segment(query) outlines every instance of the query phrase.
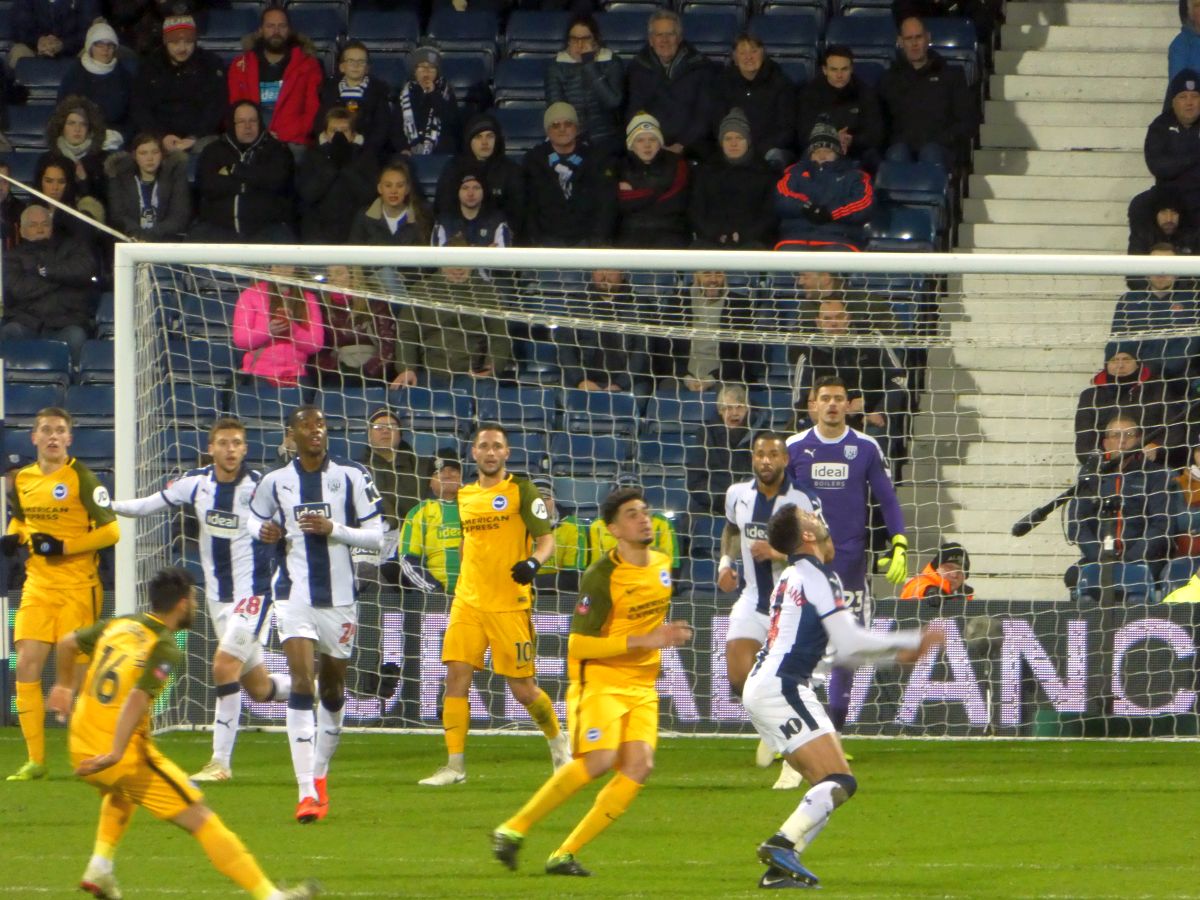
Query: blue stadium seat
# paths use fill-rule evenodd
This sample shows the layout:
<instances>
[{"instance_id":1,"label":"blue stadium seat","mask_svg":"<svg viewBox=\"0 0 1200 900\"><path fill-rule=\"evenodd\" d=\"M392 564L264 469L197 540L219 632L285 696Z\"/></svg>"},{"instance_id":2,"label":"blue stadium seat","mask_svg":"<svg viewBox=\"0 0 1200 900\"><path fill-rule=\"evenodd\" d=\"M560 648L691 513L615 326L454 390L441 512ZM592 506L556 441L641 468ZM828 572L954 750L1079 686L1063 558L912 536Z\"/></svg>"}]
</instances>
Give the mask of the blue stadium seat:
<instances>
[{"instance_id":1,"label":"blue stadium seat","mask_svg":"<svg viewBox=\"0 0 1200 900\"><path fill-rule=\"evenodd\" d=\"M549 460L547 452L547 439L545 434L538 432L514 432L509 433L510 454L507 468L529 474L541 474L549 471ZM469 453L463 457L465 462L469 461Z\"/></svg>"},{"instance_id":2,"label":"blue stadium seat","mask_svg":"<svg viewBox=\"0 0 1200 900\"><path fill-rule=\"evenodd\" d=\"M655 10L661 8L669 8L673 4L657 0L607 0L601 4L605 12L620 13L634 12L646 18ZM606 40L607 45L607 33L604 33Z\"/></svg>"},{"instance_id":3,"label":"blue stadium seat","mask_svg":"<svg viewBox=\"0 0 1200 900\"><path fill-rule=\"evenodd\" d=\"M788 357L789 347L777 344L768 346L766 362L767 366L766 379L766 385L773 387L786 387L791 385L793 366Z\"/></svg>"},{"instance_id":4,"label":"blue stadium seat","mask_svg":"<svg viewBox=\"0 0 1200 900\"><path fill-rule=\"evenodd\" d=\"M369 72L372 79L381 81L389 87L389 95L395 94L407 81L407 58L409 50L396 51L388 50L370 50Z\"/></svg>"},{"instance_id":5,"label":"blue stadium seat","mask_svg":"<svg viewBox=\"0 0 1200 900\"><path fill-rule=\"evenodd\" d=\"M378 410L390 408L390 400L387 388L381 387L350 387L319 392L315 401L324 412L329 428L340 430L361 430L366 428L369 417Z\"/></svg>"},{"instance_id":6,"label":"blue stadium seat","mask_svg":"<svg viewBox=\"0 0 1200 900\"><path fill-rule=\"evenodd\" d=\"M327 443L327 452L329 456L337 458L358 461L364 456L368 445L365 431L353 432L333 432L328 434Z\"/></svg>"},{"instance_id":7,"label":"blue stadium seat","mask_svg":"<svg viewBox=\"0 0 1200 900\"><path fill-rule=\"evenodd\" d=\"M493 71L494 59L490 51L477 49L448 52L443 54L442 73L453 87L459 107L469 107L481 110L490 106L490 83Z\"/></svg>"},{"instance_id":8,"label":"blue stadium seat","mask_svg":"<svg viewBox=\"0 0 1200 900\"><path fill-rule=\"evenodd\" d=\"M579 510L595 511L612 490L612 480L606 479L555 477L553 481L553 493L556 506L563 510L580 515Z\"/></svg>"},{"instance_id":9,"label":"blue stadium seat","mask_svg":"<svg viewBox=\"0 0 1200 900\"><path fill-rule=\"evenodd\" d=\"M681 580L690 583L693 589L710 596L717 591L716 584L718 559L709 556L704 557L689 557L686 566L681 574Z\"/></svg>"},{"instance_id":10,"label":"blue stadium seat","mask_svg":"<svg viewBox=\"0 0 1200 900\"><path fill-rule=\"evenodd\" d=\"M826 30L825 45L840 44L850 47L855 53L856 67L860 57L888 62L893 58L896 48L897 30L890 14L884 15L850 15L837 17L830 21Z\"/></svg>"},{"instance_id":11,"label":"blue stadium seat","mask_svg":"<svg viewBox=\"0 0 1200 900\"><path fill-rule=\"evenodd\" d=\"M829 3L825 0L756 0L756 15L774 16L778 15L791 14L802 11L816 17L819 29L823 30L829 15Z\"/></svg>"},{"instance_id":12,"label":"blue stadium seat","mask_svg":"<svg viewBox=\"0 0 1200 900\"><path fill-rule=\"evenodd\" d=\"M937 235L933 215L928 209L893 206L878 202L866 229L867 250L878 252L938 252Z\"/></svg>"},{"instance_id":13,"label":"blue stadium seat","mask_svg":"<svg viewBox=\"0 0 1200 900\"><path fill-rule=\"evenodd\" d=\"M792 392L789 386L770 387L760 385L751 389L748 398L750 409L750 421L753 430L768 429L779 431L789 429L795 417L792 401Z\"/></svg>"},{"instance_id":14,"label":"blue stadium seat","mask_svg":"<svg viewBox=\"0 0 1200 900\"><path fill-rule=\"evenodd\" d=\"M880 165L876 175L874 185L878 198L895 205L927 208L934 212L936 230L941 231L947 223L949 211L950 196L947 172L939 165L928 163L902 163L886 161Z\"/></svg>"},{"instance_id":15,"label":"blue stadium seat","mask_svg":"<svg viewBox=\"0 0 1200 900\"><path fill-rule=\"evenodd\" d=\"M101 384L113 382L115 373L114 352L115 348L112 341L102 340L87 340L84 345L80 354L78 378L78 382L82 384Z\"/></svg>"},{"instance_id":16,"label":"blue stadium seat","mask_svg":"<svg viewBox=\"0 0 1200 900\"><path fill-rule=\"evenodd\" d=\"M645 422L644 433L662 435L687 433L698 434L707 420L711 417L713 409L704 401L704 395L698 392L682 392L677 396L654 396L649 400Z\"/></svg>"},{"instance_id":17,"label":"blue stadium seat","mask_svg":"<svg viewBox=\"0 0 1200 900\"><path fill-rule=\"evenodd\" d=\"M542 431L550 429L561 405L559 390L555 388L521 386L515 387L499 386L493 396L477 398L478 420L483 421L494 421L509 427Z\"/></svg>"},{"instance_id":18,"label":"blue stadium seat","mask_svg":"<svg viewBox=\"0 0 1200 900\"><path fill-rule=\"evenodd\" d=\"M1125 605L1150 603L1154 602L1155 582L1146 563L1125 563L1117 562L1112 565L1112 585L1124 595ZM1085 563L1079 567L1079 576L1075 591L1079 594L1090 594L1098 598L1101 591L1101 565L1097 563Z\"/></svg>"},{"instance_id":19,"label":"blue stadium seat","mask_svg":"<svg viewBox=\"0 0 1200 900\"><path fill-rule=\"evenodd\" d=\"M8 126L5 133L16 150L29 149L44 150L46 146L46 125L54 110L52 105L25 105L23 106L11 106L7 108Z\"/></svg>"},{"instance_id":20,"label":"blue stadium seat","mask_svg":"<svg viewBox=\"0 0 1200 900\"><path fill-rule=\"evenodd\" d=\"M349 4L340 2L324 2L324 0L293 0L288 6L287 11L293 31L307 36L318 50L325 51L333 47L340 37L344 36L348 29L348 15Z\"/></svg>"},{"instance_id":21,"label":"blue stadium seat","mask_svg":"<svg viewBox=\"0 0 1200 900\"><path fill-rule=\"evenodd\" d=\"M498 31L498 18L494 12L483 10L470 10L458 12L449 7L442 7L432 12L427 29L427 34L443 51L460 50L483 50L495 56Z\"/></svg>"},{"instance_id":22,"label":"blue stadium seat","mask_svg":"<svg viewBox=\"0 0 1200 900\"><path fill-rule=\"evenodd\" d=\"M195 423L197 427L206 428L217 418L225 414L223 398L216 388L211 385L198 385L179 380L173 387L167 386L164 392L165 409L164 414L168 420L183 423Z\"/></svg>"},{"instance_id":23,"label":"blue stadium seat","mask_svg":"<svg viewBox=\"0 0 1200 900\"><path fill-rule=\"evenodd\" d=\"M421 431L405 430L403 438L409 445L419 460L433 460L442 449L452 449L459 454L465 465L469 458L463 455L461 443L456 436L448 434Z\"/></svg>"},{"instance_id":24,"label":"blue stadium seat","mask_svg":"<svg viewBox=\"0 0 1200 900\"><path fill-rule=\"evenodd\" d=\"M894 0L834 0L838 7L838 15L845 15L849 13L853 10L871 10L873 11L884 10L890 14L893 6Z\"/></svg>"},{"instance_id":25,"label":"blue stadium seat","mask_svg":"<svg viewBox=\"0 0 1200 900\"><path fill-rule=\"evenodd\" d=\"M78 425L90 425L113 426L115 415L114 387L110 384L81 384L68 387L66 394L66 408Z\"/></svg>"},{"instance_id":26,"label":"blue stadium seat","mask_svg":"<svg viewBox=\"0 0 1200 900\"><path fill-rule=\"evenodd\" d=\"M748 0L680 0L677 7L680 14L684 16L686 21L694 14L704 14L710 12L733 12L738 18L739 25L746 20L749 10Z\"/></svg>"},{"instance_id":27,"label":"blue stadium seat","mask_svg":"<svg viewBox=\"0 0 1200 900\"><path fill-rule=\"evenodd\" d=\"M699 438L696 432L683 432L659 434L651 438L641 438L638 442L638 466L643 476L656 475L684 474L688 461L689 450L699 445Z\"/></svg>"},{"instance_id":28,"label":"blue stadium seat","mask_svg":"<svg viewBox=\"0 0 1200 900\"><path fill-rule=\"evenodd\" d=\"M855 59L853 66L854 74L866 84L873 88L877 87L884 73L889 66L886 62L879 60L865 60Z\"/></svg>"},{"instance_id":29,"label":"blue stadium seat","mask_svg":"<svg viewBox=\"0 0 1200 900\"><path fill-rule=\"evenodd\" d=\"M769 55L778 60L800 59L810 63L809 71L810 75L818 57L821 22L811 9L804 7L785 7L786 14L778 14L758 16L750 21L748 31L762 40Z\"/></svg>"},{"instance_id":30,"label":"blue stadium seat","mask_svg":"<svg viewBox=\"0 0 1200 900\"><path fill-rule=\"evenodd\" d=\"M978 40L974 24L970 20L956 16L927 19L926 26L930 36L930 46L948 61L962 67L969 84L974 85L978 82L980 66Z\"/></svg>"},{"instance_id":31,"label":"blue stadium seat","mask_svg":"<svg viewBox=\"0 0 1200 900\"><path fill-rule=\"evenodd\" d=\"M731 53L733 41L739 31L742 17L740 11L712 5L706 5L695 8L683 17L684 38L703 54L713 59L725 59Z\"/></svg>"},{"instance_id":32,"label":"blue stadium seat","mask_svg":"<svg viewBox=\"0 0 1200 900\"><path fill-rule=\"evenodd\" d=\"M72 445L70 449L71 455L83 462L90 467L97 466L107 468L113 468L114 452L114 432L113 428L95 427L81 427L73 430Z\"/></svg>"},{"instance_id":33,"label":"blue stadium seat","mask_svg":"<svg viewBox=\"0 0 1200 900\"><path fill-rule=\"evenodd\" d=\"M374 75L375 51L385 51L400 53L408 53L420 41L420 24L416 11L409 9L361 9L356 3L351 10L348 32L349 39L361 41L371 53L372 73ZM394 88L400 86L389 81Z\"/></svg>"},{"instance_id":34,"label":"blue stadium seat","mask_svg":"<svg viewBox=\"0 0 1200 900\"><path fill-rule=\"evenodd\" d=\"M13 42L12 35L12 11L13 3L8 0L4 0L0 5L0 52L7 52L11 47Z\"/></svg>"},{"instance_id":35,"label":"blue stadium seat","mask_svg":"<svg viewBox=\"0 0 1200 900\"><path fill-rule=\"evenodd\" d=\"M52 406L63 407L65 400L64 386L57 383L26 383L6 381L4 388L5 421L7 425L32 425L40 409Z\"/></svg>"},{"instance_id":36,"label":"blue stadium seat","mask_svg":"<svg viewBox=\"0 0 1200 900\"><path fill-rule=\"evenodd\" d=\"M539 108L504 107L496 110L495 114L504 133L507 152L523 153L542 142L546 138L543 122L544 110Z\"/></svg>"},{"instance_id":37,"label":"blue stadium seat","mask_svg":"<svg viewBox=\"0 0 1200 900\"><path fill-rule=\"evenodd\" d=\"M511 14L508 20L505 37L505 53L512 58L529 57L551 59L563 48L567 28L571 15L568 11L518 9Z\"/></svg>"},{"instance_id":38,"label":"blue stadium seat","mask_svg":"<svg viewBox=\"0 0 1200 900\"><path fill-rule=\"evenodd\" d=\"M789 58L785 56L779 56L776 52L768 51L786 75L795 85L802 87L814 78L817 69L816 58L800 57Z\"/></svg>"},{"instance_id":39,"label":"blue stadium seat","mask_svg":"<svg viewBox=\"0 0 1200 900\"><path fill-rule=\"evenodd\" d=\"M8 155L9 173L11 177L25 184L32 184L35 177L36 170L41 151L27 149L25 150L18 150ZM22 188L12 186L13 190L20 195L26 194Z\"/></svg>"},{"instance_id":40,"label":"blue stadium seat","mask_svg":"<svg viewBox=\"0 0 1200 900\"><path fill-rule=\"evenodd\" d=\"M645 500L652 510L677 515L688 512L690 496L686 486L686 480L683 476L663 475L642 475L641 483Z\"/></svg>"},{"instance_id":41,"label":"blue stadium seat","mask_svg":"<svg viewBox=\"0 0 1200 900\"><path fill-rule=\"evenodd\" d=\"M409 426L416 430L452 434L466 430L472 421L473 405L469 397L446 390L417 387L406 387L389 392L389 406L403 416L407 415Z\"/></svg>"},{"instance_id":42,"label":"blue stadium seat","mask_svg":"<svg viewBox=\"0 0 1200 900\"><path fill-rule=\"evenodd\" d=\"M230 413L243 421L249 427L277 427L283 424L294 409L307 402L308 398L304 389L297 387L281 387L262 382L256 382L251 384L237 386L230 396Z\"/></svg>"},{"instance_id":43,"label":"blue stadium seat","mask_svg":"<svg viewBox=\"0 0 1200 900\"><path fill-rule=\"evenodd\" d=\"M493 85L493 91L496 107L514 106L534 107L544 111L545 107L545 75L549 60L543 57L525 57L503 60L496 67Z\"/></svg>"},{"instance_id":44,"label":"blue stadium seat","mask_svg":"<svg viewBox=\"0 0 1200 900\"><path fill-rule=\"evenodd\" d=\"M172 375L176 378L225 388L231 384L240 365L242 354L225 343L172 338L168 343L168 361Z\"/></svg>"},{"instance_id":45,"label":"blue stadium seat","mask_svg":"<svg viewBox=\"0 0 1200 900\"><path fill-rule=\"evenodd\" d=\"M578 434L612 434L632 437L637 432L639 420L636 397L631 393L616 393L604 391L588 391L571 388L563 392L564 419L563 430Z\"/></svg>"},{"instance_id":46,"label":"blue stadium seat","mask_svg":"<svg viewBox=\"0 0 1200 900\"><path fill-rule=\"evenodd\" d=\"M165 455L166 465L169 470L184 472L200 466L208 448L208 433L206 429L190 427L181 423L177 423L166 431L164 436L166 445Z\"/></svg>"},{"instance_id":47,"label":"blue stadium seat","mask_svg":"<svg viewBox=\"0 0 1200 900\"><path fill-rule=\"evenodd\" d=\"M1192 557L1180 557L1171 560L1164 572L1162 579L1161 592L1165 595L1185 585L1200 567L1200 561Z\"/></svg>"},{"instance_id":48,"label":"blue stadium seat","mask_svg":"<svg viewBox=\"0 0 1200 900\"><path fill-rule=\"evenodd\" d=\"M179 323L185 334L199 338L215 341L230 341L232 333L232 318L237 298L229 294L211 295L189 292L178 296L175 305L179 313Z\"/></svg>"},{"instance_id":49,"label":"blue stadium seat","mask_svg":"<svg viewBox=\"0 0 1200 900\"><path fill-rule=\"evenodd\" d=\"M16 80L29 89L29 101L40 104L48 103L54 104L57 99L59 87L65 74L74 62L75 56L57 58L29 57L19 60L15 68Z\"/></svg>"},{"instance_id":50,"label":"blue stadium seat","mask_svg":"<svg viewBox=\"0 0 1200 900\"><path fill-rule=\"evenodd\" d=\"M101 294L98 302L97 309L94 319L96 327L95 332L97 337L103 339L112 339L115 329L115 302L113 293L109 291Z\"/></svg>"},{"instance_id":51,"label":"blue stadium seat","mask_svg":"<svg viewBox=\"0 0 1200 900\"><path fill-rule=\"evenodd\" d=\"M720 539L726 521L723 516L697 514L689 516L690 536L690 554L693 558L719 556L720 544Z\"/></svg>"},{"instance_id":52,"label":"blue stadium seat","mask_svg":"<svg viewBox=\"0 0 1200 900\"><path fill-rule=\"evenodd\" d=\"M245 35L255 32L259 28L260 12L249 8L210 8L200 19L201 28L200 45L214 51L233 51L239 54L242 50L242 40Z\"/></svg>"},{"instance_id":53,"label":"blue stadium seat","mask_svg":"<svg viewBox=\"0 0 1200 900\"><path fill-rule=\"evenodd\" d=\"M558 365L558 347L549 340L517 339L513 341L514 358L517 364L517 381L527 384L559 384L561 380L561 371Z\"/></svg>"},{"instance_id":54,"label":"blue stadium seat","mask_svg":"<svg viewBox=\"0 0 1200 900\"><path fill-rule=\"evenodd\" d=\"M436 187L442 171L452 158L452 154L432 154L407 157L410 166L424 196L427 200L432 201L436 192Z\"/></svg>"},{"instance_id":55,"label":"blue stadium seat","mask_svg":"<svg viewBox=\"0 0 1200 900\"><path fill-rule=\"evenodd\" d=\"M551 461L551 472L556 475L582 476L590 474L594 477L614 477L629 464L631 458L632 442L626 438L605 435L599 436L557 432L552 436L550 449Z\"/></svg>"},{"instance_id":56,"label":"blue stadium seat","mask_svg":"<svg viewBox=\"0 0 1200 900\"><path fill-rule=\"evenodd\" d=\"M648 41L648 15L646 11L632 10L614 10L597 15L597 19L605 45L610 49L623 55L636 54Z\"/></svg>"},{"instance_id":57,"label":"blue stadium seat","mask_svg":"<svg viewBox=\"0 0 1200 900\"><path fill-rule=\"evenodd\" d=\"M17 341L7 341L0 344L0 355L4 360L6 381L30 383L51 383L66 386L70 379L71 360L68 346L65 342L45 339L28 339Z\"/></svg>"},{"instance_id":58,"label":"blue stadium seat","mask_svg":"<svg viewBox=\"0 0 1200 900\"><path fill-rule=\"evenodd\" d=\"M279 449L282 445L285 434L283 426L278 426L273 428L263 427L247 427L246 432L247 452L246 461L247 465L257 468L274 468L279 460Z\"/></svg>"}]
</instances>

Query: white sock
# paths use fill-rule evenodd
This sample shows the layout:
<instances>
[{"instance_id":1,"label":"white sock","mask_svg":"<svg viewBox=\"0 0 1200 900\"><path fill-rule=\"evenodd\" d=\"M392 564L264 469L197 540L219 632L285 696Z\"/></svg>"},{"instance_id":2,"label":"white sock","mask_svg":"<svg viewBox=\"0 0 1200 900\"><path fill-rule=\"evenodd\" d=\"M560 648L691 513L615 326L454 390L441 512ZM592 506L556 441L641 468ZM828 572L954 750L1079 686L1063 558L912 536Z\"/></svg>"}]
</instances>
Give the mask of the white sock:
<instances>
[{"instance_id":1,"label":"white sock","mask_svg":"<svg viewBox=\"0 0 1200 900\"><path fill-rule=\"evenodd\" d=\"M461 773L465 772L465 753L448 754L447 768L448 767L457 772Z\"/></svg>"},{"instance_id":2,"label":"white sock","mask_svg":"<svg viewBox=\"0 0 1200 900\"><path fill-rule=\"evenodd\" d=\"M113 871L113 863L112 859L98 855L92 855L87 868L99 874L111 874Z\"/></svg>"},{"instance_id":3,"label":"white sock","mask_svg":"<svg viewBox=\"0 0 1200 900\"><path fill-rule=\"evenodd\" d=\"M291 690L291 677L287 674L270 674L269 677L274 685L275 692L271 702L285 702L289 699Z\"/></svg>"},{"instance_id":4,"label":"white sock","mask_svg":"<svg viewBox=\"0 0 1200 900\"><path fill-rule=\"evenodd\" d=\"M331 760L339 745L345 709L344 700L336 711L329 711L322 702L318 704L316 717L317 725L316 756L314 775L318 778L327 777Z\"/></svg>"},{"instance_id":5,"label":"white sock","mask_svg":"<svg viewBox=\"0 0 1200 900\"><path fill-rule=\"evenodd\" d=\"M231 757L240 725L240 686L236 683L216 686L217 698L215 706L213 732L213 759L229 769L231 762Z\"/></svg>"},{"instance_id":6,"label":"white sock","mask_svg":"<svg viewBox=\"0 0 1200 900\"><path fill-rule=\"evenodd\" d=\"M286 715L287 732L294 770L299 788L299 799L317 796L314 784L314 764L316 729L312 707L313 699L312 695L291 695Z\"/></svg>"},{"instance_id":7,"label":"white sock","mask_svg":"<svg viewBox=\"0 0 1200 900\"><path fill-rule=\"evenodd\" d=\"M833 792L838 786L835 782L821 781L807 792L796 809L780 828L780 832L795 844L798 853L812 842L828 822L830 816L835 807Z\"/></svg>"}]
</instances>

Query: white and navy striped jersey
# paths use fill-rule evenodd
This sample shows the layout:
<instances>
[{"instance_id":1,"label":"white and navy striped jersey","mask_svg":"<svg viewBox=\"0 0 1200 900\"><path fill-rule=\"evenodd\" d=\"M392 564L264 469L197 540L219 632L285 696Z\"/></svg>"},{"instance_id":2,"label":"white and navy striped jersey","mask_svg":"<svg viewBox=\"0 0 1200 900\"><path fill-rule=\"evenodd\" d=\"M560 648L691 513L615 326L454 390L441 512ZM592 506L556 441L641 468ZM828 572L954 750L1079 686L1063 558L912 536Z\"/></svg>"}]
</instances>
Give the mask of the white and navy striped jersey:
<instances>
[{"instance_id":1,"label":"white and navy striped jersey","mask_svg":"<svg viewBox=\"0 0 1200 900\"><path fill-rule=\"evenodd\" d=\"M262 476L259 472L244 467L233 482L218 482L214 465L188 471L156 494L140 499L113 502L113 510L121 515L141 517L170 508L186 508L193 512L200 524L199 546L207 599L211 602L228 603L254 596L270 598L277 548L254 539L245 527L251 498Z\"/></svg>"},{"instance_id":2,"label":"white and navy striped jersey","mask_svg":"<svg viewBox=\"0 0 1200 900\"><path fill-rule=\"evenodd\" d=\"M310 472L304 470L298 459L264 475L251 501L249 527L251 534L258 535L264 522L273 520L284 529L286 546L275 587L275 602L293 602L317 607L346 606L356 602L356 587L351 555L352 545L378 551L382 545L384 526L379 494L366 468L356 462L327 456L320 469ZM306 534L299 527L298 517L309 512L321 512L334 523L334 530L329 536Z\"/></svg>"},{"instance_id":3,"label":"white and navy striped jersey","mask_svg":"<svg viewBox=\"0 0 1200 900\"><path fill-rule=\"evenodd\" d=\"M767 540L767 525L772 514L778 509L788 504L794 504L803 510L813 512L820 511L820 504L785 477L778 494L773 498L768 498L757 490L757 480L753 478L730 486L726 494L725 512L727 521L738 529L741 541L742 577L743 587L739 600L753 600L759 613L768 615L772 590L777 577L784 567L782 563L770 560L756 561L751 552L751 544L758 540Z\"/></svg>"}]
</instances>

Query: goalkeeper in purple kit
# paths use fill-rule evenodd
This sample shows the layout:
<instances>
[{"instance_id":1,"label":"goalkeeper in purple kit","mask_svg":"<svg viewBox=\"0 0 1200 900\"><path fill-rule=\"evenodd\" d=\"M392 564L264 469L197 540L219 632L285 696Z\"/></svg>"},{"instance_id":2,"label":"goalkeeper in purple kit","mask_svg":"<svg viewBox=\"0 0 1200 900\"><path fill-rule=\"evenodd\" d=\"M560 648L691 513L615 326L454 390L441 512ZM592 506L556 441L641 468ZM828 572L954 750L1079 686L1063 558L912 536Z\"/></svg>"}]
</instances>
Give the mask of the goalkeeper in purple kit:
<instances>
[{"instance_id":1,"label":"goalkeeper in purple kit","mask_svg":"<svg viewBox=\"0 0 1200 900\"><path fill-rule=\"evenodd\" d=\"M788 475L797 487L819 499L836 551L831 567L841 579L846 600L861 623L870 621L870 599L867 585L870 505L872 499L880 506L892 548L877 562L877 570L893 583L901 583L907 576L907 546L903 517L883 451L875 439L846 425L849 400L845 382L831 375L815 382L809 397L809 414L815 425L788 438ZM828 687L830 718L840 732L848 714L852 672L839 667L835 657Z\"/></svg>"}]
</instances>

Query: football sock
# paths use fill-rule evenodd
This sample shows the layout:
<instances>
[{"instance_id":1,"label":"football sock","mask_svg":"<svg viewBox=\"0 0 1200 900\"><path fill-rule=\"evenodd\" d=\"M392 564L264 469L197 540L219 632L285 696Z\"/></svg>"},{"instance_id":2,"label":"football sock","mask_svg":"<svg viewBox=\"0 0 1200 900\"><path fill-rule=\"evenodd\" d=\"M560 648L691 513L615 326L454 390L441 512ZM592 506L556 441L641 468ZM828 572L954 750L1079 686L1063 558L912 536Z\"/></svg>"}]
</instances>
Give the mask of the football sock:
<instances>
[{"instance_id":1,"label":"football sock","mask_svg":"<svg viewBox=\"0 0 1200 900\"><path fill-rule=\"evenodd\" d=\"M526 708L547 739L552 739L560 735L560 725L554 710L552 701L544 690L539 689L538 696Z\"/></svg>"},{"instance_id":2,"label":"football sock","mask_svg":"<svg viewBox=\"0 0 1200 900\"><path fill-rule=\"evenodd\" d=\"M299 789L299 799L317 796L314 784L314 764L316 729L313 711L313 694L293 694L289 697L286 715L286 725L293 765Z\"/></svg>"},{"instance_id":3,"label":"football sock","mask_svg":"<svg viewBox=\"0 0 1200 900\"><path fill-rule=\"evenodd\" d=\"M470 715L468 697L445 697L443 701L443 723L447 752L452 758L456 755L461 758L465 752L465 747Z\"/></svg>"},{"instance_id":4,"label":"football sock","mask_svg":"<svg viewBox=\"0 0 1200 900\"><path fill-rule=\"evenodd\" d=\"M643 786L618 771L605 787L599 792L592 807L552 856L575 854L584 846L594 839L626 811Z\"/></svg>"},{"instance_id":5,"label":"football sock","mask_svg":"<svg viewBox=\"0 0 1200 900\"><path fill-rule=\"evenodd\" d=\"M834 775L820 781L808 791L796 809L780 828L780 832L795 844L795 848L799 853L816 838L827 823L833 811L853 795L857 786L855 779L848 775Z\"/></svg>"},{"instance_id":6,"label":"football sock","mask_svg":"<svg viewBox=\"0 0 1200 900\"><path fill-rule=\"evenodd\" d=\"M29 760L39 765L45 765L45 709L41 681L23 682L17 681L15 685L18 718L20 727L26 743Z\"/></svg>"},{"instance_id":7,"label":"football sock","mask_svg":"<svg viewBox=\"0 0 1200 900\"><path fill-rule=\"evenodd\" d=\"M290 696L291 682L291 677L287 674L270 674L269 677L273 685L273 693L267 700L274 702L286 702Z\"/></svg>"},{"instance_id":8,"label":"football sock","mask_svg":"<svg viewBox=\"0 0 1200 900\"><path fill-rule=\"evenodd\" d=\"M316 718L317 728L314 776L318 778L327 777L331 760L340 742L345 709L345 696L337 698L337 709L328 708L324 699L318 704Z\"/></svg>"},{"instance_id":9,"label":"football sock","mask_svg":"<svg viewBox=\"0 0 1200 900\"><path fill-rule=\"evenodd\" d=\"M194 835L217 870L253 896L257 900L265 900L277 890L235 833L229 830L216 813L211 813Z\"/></svg>"},{"instance_id":10,"label":"football sock","mask_svg":"<svg viewBox=\"0 0 1200 900\"><path fill-rule=\"evenodd\" d=\"M111 794L105 794L102 798L99 821L93 851L89 866L104 872L111 872L113 867L112 862L117 847L129 824L136 807L131 802Z\"/></svg>"},{"instance_id":11,"label":"football sock","mask_svg":"<svg viewBox=\"0 0 1200 900\"><path fill-rule=\"evenodd\" d=\"M514 816L505 822L502 826L522 834L527 833L530 828L571 797L592 780L583 759L575 759L555 772Z\"/></svg>"},{"instance_id":12,"label":"football sock","mask_svg":"<svg viewBox=\"0 0 1200 900\"><path fill-rule=\"evenodd\" d=\"M215 691L217 697L215 706L213 732L213 759L228 768L238 731L240 720L240 685L236 682L216 686Z\"/></svg>"}]
</instances>

